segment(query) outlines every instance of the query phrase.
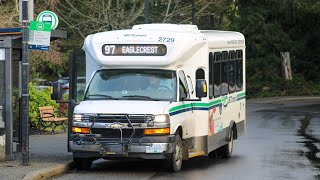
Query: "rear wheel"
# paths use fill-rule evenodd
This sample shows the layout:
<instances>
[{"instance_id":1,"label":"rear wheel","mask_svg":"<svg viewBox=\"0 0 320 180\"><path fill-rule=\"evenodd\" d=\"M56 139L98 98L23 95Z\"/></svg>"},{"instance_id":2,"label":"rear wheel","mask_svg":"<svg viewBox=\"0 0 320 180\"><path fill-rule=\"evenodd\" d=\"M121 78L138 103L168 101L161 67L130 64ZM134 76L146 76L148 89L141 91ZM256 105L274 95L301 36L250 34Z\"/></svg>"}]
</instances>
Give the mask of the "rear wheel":
<instances>
[{"instance_id":1,"label":"rear wheel","mask_svg":"<svg viewBox=\"0 0 320 180\"><path fill-rule=\"evenodd\" d=\"M233 146L233 142L234 138L233 140L234 131L232 130L230 135L230 139L229 142L225 145L221 147L221 156L224 158L230 158L232 156Z\"/></svg>"},{"instance_id":2,"label":"rear wheel","mask_svg":"<svg viewBox=\"0 0 320 180\"><path fill-rule=\"evenodd\" d=\"M173 152L170 157L167 161L168 166L168 170L174 172L180 171L182 166L182 157L183 155L182 142L181 138L179 134L176 134L175 137L174 148Z\"/></svg>"},{"instance_id":3,"label":"rear wheel","mask_svg":"<svg viewBox=\"0 0 320 180\"><path fill-rule=\"evenodd\" d=\"M72 158L74 159L74 165L77 170L88 170L90 169L92 164L92 160L88 158L81 158L76 157Z\"/></svg>"}]
</instances>

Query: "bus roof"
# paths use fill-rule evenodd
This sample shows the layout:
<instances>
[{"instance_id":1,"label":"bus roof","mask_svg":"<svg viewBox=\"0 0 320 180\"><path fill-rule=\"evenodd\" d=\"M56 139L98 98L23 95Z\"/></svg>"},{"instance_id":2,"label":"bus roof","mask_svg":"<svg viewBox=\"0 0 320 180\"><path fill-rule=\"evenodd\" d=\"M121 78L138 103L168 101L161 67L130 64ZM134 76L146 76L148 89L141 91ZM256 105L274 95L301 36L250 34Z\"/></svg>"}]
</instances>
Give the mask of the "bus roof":
<instances>
[{"instance_id":1,"label":"bus roof","mask_svg":"<svg viewBox=\"0 0 320 180\"><path fill-rule=\"evenodd\" d=\"M241 33L228 31L202 30L200 31L196 25L159 24L142 24L140 25L135 25L132 29L103 32L90 35L85 39L84 45L84 49L88 55L98 63L103 65L116 66L142 66L146 65L157 66L167 66L172 64L183 56L195 52L200 48L207 45L209 49L235 48L240 48L244 47L244 37Z\"/></svg>"}]
</instances>

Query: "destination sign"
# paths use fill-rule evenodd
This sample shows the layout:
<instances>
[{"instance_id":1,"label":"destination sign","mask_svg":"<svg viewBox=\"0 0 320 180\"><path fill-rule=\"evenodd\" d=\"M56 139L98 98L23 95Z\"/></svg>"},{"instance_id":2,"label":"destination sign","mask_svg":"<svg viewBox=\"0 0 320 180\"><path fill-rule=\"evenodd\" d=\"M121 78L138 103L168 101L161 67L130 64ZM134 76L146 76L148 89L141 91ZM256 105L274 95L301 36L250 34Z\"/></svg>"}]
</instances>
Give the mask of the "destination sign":
<instances>
[{"instance_id":1,"label":"destination sign","mask_svg":"<svg viewBox=\"0 0 320 180\"><path fill-rule=\"evenodd\" d=\"M167 53L167 48L165 45L161 44L104 44L102 47L102 54L106 56L165 56Z\"/></svg>"}]
</instances>

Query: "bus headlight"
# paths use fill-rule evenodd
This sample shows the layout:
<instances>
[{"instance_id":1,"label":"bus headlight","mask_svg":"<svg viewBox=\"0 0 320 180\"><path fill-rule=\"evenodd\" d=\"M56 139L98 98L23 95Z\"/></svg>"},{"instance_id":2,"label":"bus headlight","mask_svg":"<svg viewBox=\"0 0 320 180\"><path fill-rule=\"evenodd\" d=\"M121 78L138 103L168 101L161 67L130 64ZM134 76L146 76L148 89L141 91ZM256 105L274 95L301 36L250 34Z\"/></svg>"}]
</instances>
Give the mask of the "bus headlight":
<instances>
[{"instance_id":1,"label":"bus headlight","mask_svg":"<svg viewBox=\"0 0 320 180\"><path fill-rule=\"evenodd\" d=\"M155 115L155 117L153 121L155 122L153 123L162 123L169 124L170 122L170 116L167 114L162 114L160 115Z\"/></svg>"},{"instance_id":2,"label":"bus headlight","mask_svg":"<svg viewBox=\"0 0 320 180\"><path fill-rule=\"evenodd\" d=\"M84 116L85 115L79 114L74 114L73 116L73 120L78 122L82 121L82 120Z\"/></svg>"},{"instance_id":3,"label":"bus headlight","mask_svg":"<svg viewBox=\"0 0 320 180\"><path fill-rule=\"evenodd\" d=\"M73 120L77 122L85 121L88 122L90 118L90 115L80 114L74 114L73 116Z\"/></svg>"}]
</instances>

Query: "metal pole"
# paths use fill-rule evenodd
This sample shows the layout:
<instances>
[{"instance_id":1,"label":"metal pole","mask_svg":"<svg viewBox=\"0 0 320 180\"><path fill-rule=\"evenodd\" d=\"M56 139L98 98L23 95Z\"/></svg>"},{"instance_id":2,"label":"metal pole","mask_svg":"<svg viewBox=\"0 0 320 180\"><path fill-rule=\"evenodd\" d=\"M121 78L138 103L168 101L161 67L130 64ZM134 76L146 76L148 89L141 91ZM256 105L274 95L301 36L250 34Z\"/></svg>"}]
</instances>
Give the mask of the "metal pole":
<instances>
[{"instance_id":1,"label":"metal pole","mask_svg":"<svg viewBox=\"0 0 320 180\"><path fill-rule=\"evenodd\" d=\"M21 103L22 109L21 126L21 130L22 138L21 142L22 152L22 166L26 166L30 165L29 158L29 104L29 90L28 86L29 78L29 70L28 49L28 34L29 36L28 29L29 24L28 15L28 0L23 0L22 3L22 92Z\"/></svg>"},{"instance_id":2,"label":"metal pole","mask_svg":"<svg viewBox=\"0 0 320 180\"><path fill-rule=\"evenodd\" d=\"M143 1L145 2L145 16L144 23L147 24L148 24L148 20L149 16L148 18L149 14L148 16L149 8L149 4L148 0Z\"/></svg>"},{"instance_id":3,"label":"metal pole","mask_svg":"<svg viewBox=\"0 0 320 180\"><path fill-rule=\"evenodd\" d=\"M192 5L192 24L195 25L195 7L194 0L191 0L192 2L191 1Z\"/></svg>"},{"instance_id":4,"label":"metal pole","mask_svg":"<svg viewBox=\"0 0 320 180\"><path fill-rule=\"evenodd\" d=\"M67 141L68 147L68 152L70 152L70 148L69 144L70 140L70 136L72 132L73 113L74 108L75 104L75 90L74 90L76 85L75 81L76 75L76 67L75 50L74 50L70 53L69 60L69 91L68 110L68 143Z\"/></svg>"},{"instance_id":5,"label":"metal pole","mask_svg":"<svg viewBox=\"0 0 320 180\"><path fill-rule=\"evenodd\" d=\"M6 139L5 147L6 155L6 160L10 161L14 159L13 152L13 114L12 103L13 105L12 98L12 39L11 37L7 37L4 42L5 47L6 45L5 60L6 58L5 67L5 95L6 93L5 102L5 119Z\"/></svg>"}]
</instances>

